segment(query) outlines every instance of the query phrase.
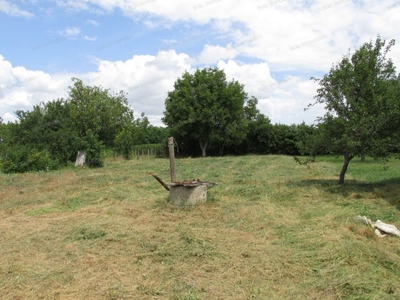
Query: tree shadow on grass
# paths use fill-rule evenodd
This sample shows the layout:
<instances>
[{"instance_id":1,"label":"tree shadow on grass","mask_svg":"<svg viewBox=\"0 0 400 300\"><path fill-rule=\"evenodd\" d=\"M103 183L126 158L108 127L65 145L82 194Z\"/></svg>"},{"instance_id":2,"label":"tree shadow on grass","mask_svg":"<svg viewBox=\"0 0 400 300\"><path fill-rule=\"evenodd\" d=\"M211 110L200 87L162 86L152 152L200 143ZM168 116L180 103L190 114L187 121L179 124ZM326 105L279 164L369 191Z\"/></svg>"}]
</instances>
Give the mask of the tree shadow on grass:
<instances>
[{"instance_id":1,"label":"tree shadow on grass","mask_svg":"<svg viewBox=\"0 0 400 300\"><path fill-rule=\"evenodd\" d=\"M314 179L306 180L302 180L297 183L298 186L307 187L316 187L320 189L329 193L336 194L345 197L349 197L358 198L359 195L363 193L368 193L372 194L375 198L382 198L395 207L400 211L400 177L376 182L369 182L353 180L347 179L343 185L339 185L336 180Z\"/></svg>"}]
</instances>

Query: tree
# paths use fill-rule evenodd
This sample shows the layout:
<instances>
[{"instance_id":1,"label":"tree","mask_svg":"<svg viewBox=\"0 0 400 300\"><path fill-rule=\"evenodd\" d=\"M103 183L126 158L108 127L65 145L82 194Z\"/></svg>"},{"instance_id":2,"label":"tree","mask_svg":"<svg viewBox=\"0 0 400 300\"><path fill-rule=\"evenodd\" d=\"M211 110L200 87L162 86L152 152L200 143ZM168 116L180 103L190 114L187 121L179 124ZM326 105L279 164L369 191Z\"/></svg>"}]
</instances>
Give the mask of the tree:
<instances>
[{"instance_id":1,"label":"tree","mask_svg":"<svg viewBox=\"0 0 400 300\"><path fill-rule=\"evenodd\" d=\"M320 136L321 136L322 128L323 124L316 125L308 125L304 123L297 125L297 140L296 144L299 151L302 156L306 155L312 157L310 158L315 158L316 155L321 154L326 154L326 147L325 143L321 143L322 140Z\"/></svg>"},{"instance_id":2,"label":"tree","mask_svg":"<svg viewBox=\"0 0 400 300\"><path fill-rule=\"evenodd\" d=\"M144 132L143 143L144 144L162 144L162 143L166 144L169 136L168 128L150 125L148 126L147 126Z\"/></svg>"},{"instance_id":3,"label":"tree","mask_svg":"<svg viewBox=\"0 0 400 300\"><path fill-rule=\"evenodd\" d=\"M2 169L6 172L23 172L33 170L46 170L56 168L66 164L73 159L76 153L86 153L85 163L91 167L99 167L103 165L100 154L104 147L112 148L119 143L126 153L126 145L123 140L132 137L126 132L133 132L140 124L148 122L147 119L140 122L135 123L133 117L133 111L129 106L124 93L112 94L107 90L97 87L85 86L78 78L73 78L74 86L70 88L69 97L65 99L59 99L37 105L30 111L17 111L18 122L6 124L5 131L0 123L0 133L5 132L7 141L0 146L0 152L2 163Z\"/></svg>"},{"instance_id":4,"label":"tree","mask_svg":"<svg viewBox=\"0 0 400 300\"><path fill-rule=\"evenodd\" d=\"M341 153L344 158L344 163L339 176L339 183L343 185L346 172L350 162L355 156L360 156L364 153L370 153L376 156L387 156L393 146L391 137L397 129L394 125L396 121L396 115L399 111L399 95L395 92L399 84L394 65L386 56L395 41L391 40L387 43L378 36L375 43L371 41L363 45L351 55L344 56L341 61L332 67L329 73L320 79L313 78L320 86L315 97L315 103L325 104L326 114L319 119L324 125L322 129L324 133L325 143L329 145L330 150L335 153Z\"/></svg>"},{"instance_id":5,"label":"tree","mask_svg":"<svg viewBox=\"0 0 400 300\"><path fill-rule=\"evenodd\" d=\"M132 126L134 121L133 115L133 111L129 106L125 93L121 91L117 94L111 94L109 90L94 86L85 86L81 80L77 78L73 78L74 85L68 89L70 89L69 93L68 104L71 119L77 127L80 143L79 153L87 152L90 156L88 159L84 159L88 165L95 167L102 166L100 154L103 145L106 147L112 148L117 137L124 128ZM119 144L121 140L121 135L118 140Z\"/></svg>"},{"instance_id":6,"label":"tree","mask_svg":"<svg viewBox=\"0 0 400 300\"><path fill-rule=\"evenodd\" d=\"M243 107L247 99L247 95L244 91L244 87L236 81L227 81L224 71L214 68L207 68L197 71L193 74L186 72L174 84L174 91L168 92L168 96L165 102L165 108L163 122L169 127L171 134L175 136L178 141L182 140L189 144L194 140L200 145L202 156L206 156L207 149L210 145L218 147L221 155L225 147L240 143L245 138L245 126L243 116Z\"/></svg>"},{"instance_id":7,"label":"tree","mask_svg":"<svg viewBox=\"0 0 400 300\"><path fill-rule=\"evenodd\" d=\"M78 132L74 123L70 118L67 103L64 99L58 99L46 103L42 103L33 107L32 111L22 111L20 110L15 113L18 118L18 122L8 124L8 135L3 157L7 164L6 172L21 172L37 170L44 170L55 169L68 163L73 157L79 143Z\"/></svg>"},{"instance_id":8,"label":"tree","mask_svg":"<svg viewBox=\"0 0 400 300\"><path fill-rule=\"evenodd\" d=\"M280 124L274 124L270 144L270 153L276 154L293 155L298 155L299 153L297 144L298 140L297 129L297 125L293 124L292 125Z\"/></svg>"},{"instance_id":9,"label":"tree","mask_svg":"<svg viewBox=\"0 0 400 300\"><path fill-rule=\"evenodd\" d=\"M80 136L84 139L89 128L94 134L98 135L100 140L108 147L112 147L116 135L126 126L132 124L134 120L133 115L133 111L129 106L125 93L122 91L116 94L111 93L110 90L95 86L86 86L79 78L72 78L74 85L69 88L69 97L67 101L70 108L70 117L75 123L79 130Z\"/></svg>"},{"instance_id":10,"label":"tree","mask_svg":"<svg viewBox=\"0 0 400 300\"><path fill-rule=\"evenodd\" d=\"M123 128L123 130L118 133L115 139L114 144L114 148L116 152L122 154L122 156L126 159L130 159L133 148L135 144L139 144L140 139L142 139L143 132L141 128L137 126L131 125L132 126L127 126Z\"/></svg>"},{"instance_id":11,"label":"tree","mask_svg":"<svg viewBox=\"0 0 400 300\"><path fill-rule=\"evenodd\" d=\"M17 172L40 171L48 170L57 168L60 162L59 158L53 158L49 150L53 143L49 134L49 130L43 120L41 106L35 106L32 112L17 111L16 114L19 120L18 122L7 124L8 133L3 146L1 161L1 168L3 172L8 173Z\"/></svg>"},{"instance_id":12,"label":"tree","mask_svg":"<svg viewBox=\"0 0 400 300\"><path fill-rule=\"evenodd\" d=\"M269 118L262 114L257 107L258 101L256 97L251 97L247 102L244 108L244 118L246 125L246 137L241 146L241 153L250 153L265 154L270 153L270 149L273 132L273 126Z\"/></svg>"}]
</instances>

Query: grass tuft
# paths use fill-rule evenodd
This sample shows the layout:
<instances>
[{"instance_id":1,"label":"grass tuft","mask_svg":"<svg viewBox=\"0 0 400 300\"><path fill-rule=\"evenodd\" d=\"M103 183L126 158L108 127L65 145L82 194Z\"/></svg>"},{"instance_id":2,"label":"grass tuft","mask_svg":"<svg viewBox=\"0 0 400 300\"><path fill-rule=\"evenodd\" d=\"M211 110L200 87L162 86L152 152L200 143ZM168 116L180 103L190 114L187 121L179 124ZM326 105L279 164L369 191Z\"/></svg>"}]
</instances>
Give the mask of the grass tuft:
<instances>
[{"instance_id":1,"label":"grass tuft","mask_svg":"<svg viewBox=\"0 0 400 300\"><path fill-rule=\"evenodd\" d=\"M77 229L76 228L75 239L80 240L92 240L101 238L105 236L106 236L106 232L103 230L96 228L81 227Z\"/></svg>"}]
</instances>

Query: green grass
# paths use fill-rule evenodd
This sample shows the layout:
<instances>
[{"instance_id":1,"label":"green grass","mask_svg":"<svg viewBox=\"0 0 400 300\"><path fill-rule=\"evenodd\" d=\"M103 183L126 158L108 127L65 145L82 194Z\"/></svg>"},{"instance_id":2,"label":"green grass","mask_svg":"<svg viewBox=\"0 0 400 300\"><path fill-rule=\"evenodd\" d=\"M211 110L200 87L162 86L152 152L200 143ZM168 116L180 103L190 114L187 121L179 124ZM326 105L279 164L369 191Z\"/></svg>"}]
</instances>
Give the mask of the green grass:
<instances>
[{"instance_id":1,"label":"green grass","mask_svg":"<svg viewBox=\"0 0 400 300\"><path fill-rule=\"evenodd\" d=\"M308 166L297 164L291 156L244 156L189 159L176 159L177 180L198 179L219 183L208 191L208 203L194 207L181 207L168 204L168 194L150 174L155 173L169 183L169 162L165 159L143 159L126 161L118 159L107 159L105 167L100 169L74 168L45 173L0 175L0 293L3 299L400 299L400 289L396 284L400 276L400 240L394 237L378 238L370 228L354 220L355 216L362 215L400 226L400 160L391 160L384 165L369 158L364 164L355 159L350 163L345 184L341 186L336 184L342 163L342 158L320 157Z\"/></svg>"}]
</instances>

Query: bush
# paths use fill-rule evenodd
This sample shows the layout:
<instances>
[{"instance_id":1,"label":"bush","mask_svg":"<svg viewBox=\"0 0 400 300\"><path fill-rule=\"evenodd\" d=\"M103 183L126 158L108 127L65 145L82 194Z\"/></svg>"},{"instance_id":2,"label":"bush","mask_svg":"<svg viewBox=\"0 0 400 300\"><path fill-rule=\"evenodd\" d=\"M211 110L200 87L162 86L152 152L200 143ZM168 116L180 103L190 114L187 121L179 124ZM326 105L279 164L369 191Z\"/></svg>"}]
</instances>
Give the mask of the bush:
<instances>
[{"instance_id":1,"label":"bush","mask_svg":"<svg viewBox=\"0 0 400 300\"><path fill-rule=\"evenodd\" d=\"M85 144L86 151L85 149L86 155L86 165L91 168L94 168L103 167L104 165L101 155L102 150L104 147L103 143L99 140L97 135L92 132L93 131L88 130L84 144Z\"/></svg>"},{"instance_id":2,"label":"bush","mask_svg":"<svg viewBox=\"0 0 400 300\"><path fill-rule=\"evenodd\" d=\"M132 128L125 128L119 133L117 135L114 141L114 145L115 153L120 154L127 160L131 158L131 154L133 146L135 142L134 134Z\"/></svg>"},{"instance_id":3,"label":"bush","mask_svg":"<svg viewBox=\"0 0 400 300\"><path fill-rule=\"evenodd\" d=\"M91 148L93 149L88 149L86 153L86 165L91 168L97 168L105 166L101 158L101 152L96 149Z\"/></svg>"},{"instance_id":4,"label":"bush","mask_svg":"<svg viewBox=\"0 0 400 300\"><path fill-rule=\"evenodd\" d=\"M1 160L0 167L2 172L7 173L21 173L33 171L47 171L57 169L59 168L60 164L59 162L51 158L51 156L49 152L45 150L43 151L39 151L35 149L31 149L22 147L16 147L10 150L5 154Z\"/></svg>"}]
</instances>

